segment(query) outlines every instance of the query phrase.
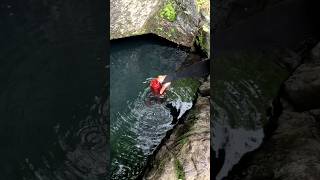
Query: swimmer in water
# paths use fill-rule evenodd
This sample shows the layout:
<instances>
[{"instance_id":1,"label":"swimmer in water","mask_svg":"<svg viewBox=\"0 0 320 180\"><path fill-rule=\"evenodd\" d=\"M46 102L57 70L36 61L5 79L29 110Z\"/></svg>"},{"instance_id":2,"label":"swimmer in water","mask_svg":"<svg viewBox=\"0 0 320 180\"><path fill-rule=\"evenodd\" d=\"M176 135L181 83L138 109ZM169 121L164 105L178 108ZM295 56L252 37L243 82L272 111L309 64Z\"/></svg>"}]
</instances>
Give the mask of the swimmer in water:
<instances>
[{"instance_id":1,"label":"swimmer in water","mask_svg":"<svg viewBox=\"0 0 320 180\"><path fill-rule=\"evenodd\" d=\"M150 84L150 88L153 94L156 95L161 95L159 96L163 95L165 90L170 86L171 82L169 82L163 83L165 78L166 78L166 75L159 75L158 77L151 80Z\"/></svg>"},{"instance_id":2,"label":"swimmer in water","mask_svg":"<svg viewBox=\"0 0 320 180\"><path fill-rule=\"evenodd\" d=\"M153 104L155 103L160 104L164 102L165 100L163 95L166 88L170 86L171 83L169 82L165 83L162 85L164 78L165 80L166 75L159 75L158 77L151 80L150 83L150 88L153 95L152 96L148 96L145 101L145 104L149 107Z\"/></svg>"},{"instance_id":3,"label":"swimmer in water","mask_svg":"<svg viewBox=\"0 0 320 180\"><path fill-rule=\"evenodd\" d=\"M161 75L157 76L157 78L152 79L150 83L150 88L153 94L154 95L159 97L163 96L166 89L170 86L172 81L179 79L190 77L203 77L207 76L210 72L210 61L211 60L208 59L201 61L189 66L182 70L171 74L165 75Z\"/></svg>"}]
</instances>

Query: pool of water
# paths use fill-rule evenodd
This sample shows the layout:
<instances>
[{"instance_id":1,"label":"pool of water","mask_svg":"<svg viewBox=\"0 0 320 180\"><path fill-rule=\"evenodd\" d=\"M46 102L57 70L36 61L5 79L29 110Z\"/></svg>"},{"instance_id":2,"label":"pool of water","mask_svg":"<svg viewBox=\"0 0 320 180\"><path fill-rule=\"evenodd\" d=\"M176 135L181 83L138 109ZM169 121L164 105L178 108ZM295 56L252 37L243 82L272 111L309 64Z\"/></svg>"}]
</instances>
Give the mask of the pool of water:
<instances>
[{"instance_id":1,"label":"pool of water","mask_svg":"<svg viewBox=\"0 0 320 180\"><path fill-rule=\"evenodd\" d=\"M215 60L214 73L214 96L213 105L214 115L211 129L212 137L212 141L211 145L214 152L213 162L215 167L220 167L215 179L220 180L227 176L232 167L239 162L242 156L246 153L254 150L260 146L264 137L264 132L263 128L271 114L267 112L271 106L273 98L277 95L280 85L287 76L287 72L273 62L274 58L271 54L255 52L256 53L240 52L225 56L220 57Z\"/></svg>"},{"instance_id":2,"label":"pool of water","mask_svg":"<svg viewBox=\"0 0 320 180\"><path fill-rule=\"evenodd\" d=\"M166 105L171 102L171 104L179 109L181 114L192 106L192 98L187 99L180 97L178 91L170 90L170 98L159 100L153 99L149 89L149 79L161 74L167 74L176 70L180 67L188 55L188 53L156 38L148 36L141 37L131 38L124 40L118 40L111 43L110 66L110 128L111 132L110 137L111 147L112 179L133 179L140 173L146 162L147 158L161 141L167 131L172 128L173 117L169 109ZM179 93L188 96L188 92L184 90L184 93ZM173 98L177 93L179 98Z\"/></svg>"},{"instance_id":3,"label":"pool of water","mask_svg":"<svg viewBox=\"0 0 320 180\"><path fill-rule=\"evenodd\" d=\"M105 36L102 32L106 24L100 24L99 16L104 20L103 14L97 16L97 7L107 7L91 2L80 2L73 0L48 2L44 1L25 1L5 0L0 3L1 22L0 45L0 139L2 144L0 150L0 179L48 179L52 180L59 179L104 179L107 175L107 123L104 117L102 107L104 103L106 78L105 59Z\"/></svg>"}]
</instances>

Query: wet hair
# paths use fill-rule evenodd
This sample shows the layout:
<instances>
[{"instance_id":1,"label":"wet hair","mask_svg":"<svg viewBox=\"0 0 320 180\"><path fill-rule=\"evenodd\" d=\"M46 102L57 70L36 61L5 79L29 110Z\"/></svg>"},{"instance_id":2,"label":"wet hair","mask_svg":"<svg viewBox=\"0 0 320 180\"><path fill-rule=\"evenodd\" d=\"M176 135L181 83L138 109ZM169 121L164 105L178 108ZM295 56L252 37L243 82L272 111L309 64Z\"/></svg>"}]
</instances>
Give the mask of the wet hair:
<instances>
[{"instance_id":1,"label":"wet hair","mask_svg":"<svg viewBox=\"0 0 320 180\"><path fill-rule=\"evenodd\" d=\"M162 87L161 83L156 79L152 79L150 82L150 87L151 91L155 94L159 94Z\"/></svg>"}]
</instances>

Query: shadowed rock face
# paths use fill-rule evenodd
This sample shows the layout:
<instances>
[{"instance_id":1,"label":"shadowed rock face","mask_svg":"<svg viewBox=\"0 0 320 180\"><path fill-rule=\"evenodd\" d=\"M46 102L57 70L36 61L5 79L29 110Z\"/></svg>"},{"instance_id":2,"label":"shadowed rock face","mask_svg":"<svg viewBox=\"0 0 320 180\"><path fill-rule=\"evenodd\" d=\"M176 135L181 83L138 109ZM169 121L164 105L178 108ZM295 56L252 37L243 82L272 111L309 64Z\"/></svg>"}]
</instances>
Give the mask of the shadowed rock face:
<instances>
[{"instance_id":1,"label":"shadowed rock face","mask_svg":"<svg viewBox=\"0 0 320 180\"><path fill-rule=\"evenodd\" d=\"M287 77L287 71L273 63L274 55L263 53L249 54L251 53L239 53L219 58L217 58L213 69L215 74L214 85L212 90L214 94L212 109L214 115L212 119L211 128L212 138L211 143L213 156L211 155L215 173L216 179L220 180L226 176L232 168L245 154L258 148L262 143L264 136L263 128L269 121L270 114L266 110L270 108L272 99L277 93L281 84Z\"/></svg>"},{"instance_id":2,"label":"shadowed rock face","mask_svg":"<svg viewBox=\"0 0 320 180\"><path fill-rule=\"evenodd\" d=\"M213 22L215 27L222 28L228 27L239 22L244 19L248 18L248 17L257 13L263 10L267 7L271 5L273 5L280 2L285 0L216 0L213 9L217 9L216 10L215 12L219 12L220 13L215 13L213 14L215 21Z\"/></svg>"},{"instance_id":3,"label":"shadowed rock face","mask_svg":"<svg viewBox=\"0 0 320 180\"><path fill-rule=\"evenodd\" d=\"M111 39L115 39L138 35L152 33L165 38L171 41L184 46L191 47L196 42L202 47L205 52L209 52L210 38L209 34L210 30L209 24L210 20L210 0L154 0L141 0L137 1L129 0L120 0L118 1L111 1L110 7L110 31Z\"/></svg>"},{"instance_id":4,"label":"shadowed rock face","mask_svg":"<svg viewBox=\"0 0 320 180\"><path fill-rule=\"evenodd\" d=\"M319 107L320 95L320 63L316 63L314 64L304 64L297 68L297 69L294 73L285 83L285 89L288 96L291 101L297 109L301 110L305 110Z\"/></svg>"},{"instance_id":5,"label":"shadowed rock face","mask_svg":"<svg viewBox=\"0 0 320 180\"><path fill-rule=\"evenodd\" d=\"M231 176L227 179L241 179L245 180L266 179L274 179L291 180L306 179L315 180L320 178L320 166L319 159L320 155L319 120L320 111L318 110L307 111L302 113L288 111L284 111L278 121L280 126L275 130L274 134L268 142L255 154L253 159L249 162L250 166L243 165L248 168L235 176Z\"/></svg>"},{"instance_id":6,"label":"shadowed rock face","mask_svg":"<svg viewBox=\"0 0 320 180\"><path fill-rule=\"evenodd\" d=\"M226 179L245 180L266 179L271 180L275 179L280 180L295 180L306 179L315 180L320 179L320 128L319 124L320 120L320 108L319 93L320 74L319 63L315 60L317 52L317 46L311 50L309 57L303 57L305 64L301 64L285 82L283 91L280 95L280 102L283 109L279 117L276 121L276 126L259 150L245 157Z\"/></svg>"},{"instance_id":7,"label":"shadowed rock face","mask_svg":"<svg viewBox=\"0 0 320 180\"><path fill-rule=\"evenodd\" d=\"M311 51L311 60L314 62L320 62L320 41Z\"/></svg>"},{"instance_id":8,"label":"shadowed rock face","mask_svg":"<svg viewBox=\"0 0 320 180\"><path fill-rule=\"evenodd\" d=\"M216 56L220 56L221 54L230 52L232 50L270 50L286 48L295 48L300 43L316 35L319 30L315 29L317 23L310 22L315 17L310 14L310 6L313 4L302 0L282 0L272 4L272 0L264 0L266 5L259 5L259 1L249 0L230 0L228 1L223 1L231 6L233 2L234 9L238 9L238 12L230 12L233 8L229 7L219 7L217 3L216 11L221 13L216 13L215 22L218 21L217 26L214 32L214 51ZM252 13L245 13L250 11L249 4L252 4ZM226 12L225 18L221 17ZM255 6L253 2L258 2ZM246 14L242 16L242 12ZM228 26L224 24L228 22ZM238 3L238 6L234 5Z\"/></svg>"}]
</instances>

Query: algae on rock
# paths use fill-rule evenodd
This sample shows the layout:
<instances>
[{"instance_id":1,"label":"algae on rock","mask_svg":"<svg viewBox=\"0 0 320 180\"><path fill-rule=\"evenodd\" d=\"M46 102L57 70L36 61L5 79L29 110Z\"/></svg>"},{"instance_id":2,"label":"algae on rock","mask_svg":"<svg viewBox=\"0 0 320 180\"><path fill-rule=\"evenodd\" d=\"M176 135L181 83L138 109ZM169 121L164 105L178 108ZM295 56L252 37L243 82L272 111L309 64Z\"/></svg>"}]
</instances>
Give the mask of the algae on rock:
<instances>
[{"instance_id":1,"label":"algae on rock","mask_svg":"<svg viewBox=\"0 0 320 180\"><path fill-rule=\"evenodd\" d=\"M162 18L166 18L168 21L172 22L176 20L176 12L174 8L173 3L172 1L168 1L164 7L161 11L160 15Z\"/></svg>"},{"instance_id":2,"label":"algae on rock","mask_svg":"<svg viewBox=\"0 0 320 180\"><path fill-rule=\"evenodd\" d=\"M184 102L192 102L195 98L198 87L199 89L200 83L199 81L192 78L185 78L183 79L179 79L175 81L172 82L170 89L168 89L167 96L167 98L171 101L173 101L179 99Z\"/></svg>"}]
</instances>

